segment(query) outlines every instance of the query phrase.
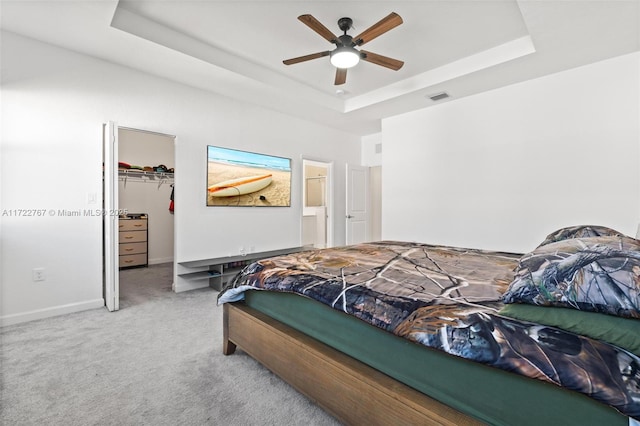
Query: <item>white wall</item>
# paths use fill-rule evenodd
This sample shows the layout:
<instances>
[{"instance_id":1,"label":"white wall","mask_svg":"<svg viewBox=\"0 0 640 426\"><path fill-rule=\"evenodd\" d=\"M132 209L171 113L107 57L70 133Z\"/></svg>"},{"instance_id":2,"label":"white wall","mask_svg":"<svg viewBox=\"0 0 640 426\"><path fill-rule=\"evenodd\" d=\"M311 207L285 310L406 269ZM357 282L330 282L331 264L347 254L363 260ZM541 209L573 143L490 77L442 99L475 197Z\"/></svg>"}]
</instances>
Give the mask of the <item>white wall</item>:
<instances>
[{"instance_id":1,"label":"white wall","mask_svg":"<svg viewBox=\"0 0 640 426\"><path fill-rule=\"evenodd\" d=\"M289 116L232 100L8 33L2 33L2 128L1 183L3 209L38 209L45 214L39 217L2 217L2 279L0 320L6 324L94 307L102 306L102 223L100 217L59 215L58 210L78 211L100 207L87 201L92 193L101 199L102 177L102 123L112 120L122 126L176 135L176 262L236 253L242 245L258 251L299 245L301 216L301 156L334 160L335 217L344 217L344 171L346 162L360 164L359 138ZM293 158L292 203L291 208L214 208L205 206L206 144L214 144ZM334 230L334 244L344 243L345 224L337 220ZM33 282L31 273L34 267L46 268L45 282Z\"/></svg>"},{"instance_id":2,"label":"white wall","mask_svg":"<svg viewBox=\"0 0 640 426\"><path fill-rule=\"evenodd\" d=\"M369 236L370 241L378 241L382 239L382 166L373 166L369 168Z\"/></svg>"},{"instance_id":3,"label":"white wall","mask_svg":"<svg viewBox=\"0 0 640 426\"><path fill-rule=\"evenodd\" d=\"M371 167L374 166L380 166L382 163L382 133L374 133L376 134L367 135L362 137L362 165Z\"/></svg>"},{"instance_id":4,"label":"white wall","mask_svg":"<svg viewBox=\"0 0 640 426\"><path fill-rule=\"evenodd\" d=\"M382 127L383 153L383 238L522 252L533 249L549 233L563 226L579 224L601 224L634 236L639 219L640 191L639 177L640 107L640 53L624 56L383 120Z\"/></svg>"},{"instance_id":5,"label":"white wall","mask_svg":"<svg viewBox=\"0 0 640 426\"><path fill-rule=\"evenodd\" d=\"M361 145L362 151L362 165L369 167L369 202L368 206L369 236L369 241L379 241L382 237L382 186L381 182L382 176L382 133L376 133L363 136Z\"/></svg>"}]
</instances>

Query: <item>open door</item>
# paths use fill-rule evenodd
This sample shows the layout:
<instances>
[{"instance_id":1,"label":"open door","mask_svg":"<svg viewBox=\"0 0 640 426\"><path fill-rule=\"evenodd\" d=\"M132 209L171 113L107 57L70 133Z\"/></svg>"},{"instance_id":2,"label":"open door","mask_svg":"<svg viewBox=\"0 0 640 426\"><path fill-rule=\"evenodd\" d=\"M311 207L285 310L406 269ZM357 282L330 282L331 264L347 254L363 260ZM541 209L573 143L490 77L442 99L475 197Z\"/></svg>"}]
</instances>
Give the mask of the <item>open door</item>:
<instances>
[{"instance_id":1,"label":"open door","mask_svg":"<svg viewBox=\"0 0 640 426\"><path fill-rule=\"evenodd\" d=\"M346 177L346 245L355 244L368 241L368 231L369 227L368 220L368 168L363 166L356 166L347 164Z\"/></svg>"},{"instance_id":2,"label":"open door","mask_svg":"<svg viewBox=\"0 0 640 426\"><path fill-rule=\"evenodd\" d=\"M118 136L116 123L109 122L103 126L103 207L104 275L104 298L106 307L110 311L119 311L119 290L118 239L118 217L115 213L118 208Z\"/></svg>"}]
</instances>

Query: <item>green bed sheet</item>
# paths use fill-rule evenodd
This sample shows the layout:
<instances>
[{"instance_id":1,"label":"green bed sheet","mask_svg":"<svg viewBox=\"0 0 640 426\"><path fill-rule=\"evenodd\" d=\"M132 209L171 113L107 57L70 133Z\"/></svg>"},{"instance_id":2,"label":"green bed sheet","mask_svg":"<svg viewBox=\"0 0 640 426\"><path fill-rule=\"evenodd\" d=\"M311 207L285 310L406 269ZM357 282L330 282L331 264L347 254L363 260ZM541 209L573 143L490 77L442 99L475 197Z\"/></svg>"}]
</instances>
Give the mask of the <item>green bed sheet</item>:
<instances>
[{"instance_id":1,"label":"green bed sheet","mask_svg":"<svg viewBox=\"0 0 640 426\"><path fill-rule=\"evenodd\" d=\"M245 304L330 346L457 410L493 425L621 425L629 425L628 418L614 409L576 392L564 390L558 386L489 367L416 344L384 331L313 300L296 294L261 291L246 291Z\"/></svg>"}]
</instances>

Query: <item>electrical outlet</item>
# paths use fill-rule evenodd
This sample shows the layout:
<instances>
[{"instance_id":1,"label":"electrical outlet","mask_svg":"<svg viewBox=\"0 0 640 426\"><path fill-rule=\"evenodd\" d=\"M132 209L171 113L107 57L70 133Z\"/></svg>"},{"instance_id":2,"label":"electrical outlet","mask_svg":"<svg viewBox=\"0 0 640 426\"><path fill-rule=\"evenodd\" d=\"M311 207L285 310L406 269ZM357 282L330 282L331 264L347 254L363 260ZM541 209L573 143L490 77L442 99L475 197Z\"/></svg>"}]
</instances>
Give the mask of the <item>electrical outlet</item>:
<instances>
[{"instance_id":1,"label":"electrical outlet","mask_svg":"<svg viewBox=\"0 0 640 426\"><path fill-rule=\"evenodd\" d=\"M45 269L43 268L34 268L32 271L32 277L33 281L45 281Z\"/></svg>"},{"instance_id":2,"label":"electrical outlet","mask_svg":"<svg viewBox=\"0 0 640 426\"><path fill-rule=\"evenodd\" d=\"M240 248L240 255L245 256L246 254L246 252L244 246L243 246L241 247Z\"/></svg>"}]
</instances>

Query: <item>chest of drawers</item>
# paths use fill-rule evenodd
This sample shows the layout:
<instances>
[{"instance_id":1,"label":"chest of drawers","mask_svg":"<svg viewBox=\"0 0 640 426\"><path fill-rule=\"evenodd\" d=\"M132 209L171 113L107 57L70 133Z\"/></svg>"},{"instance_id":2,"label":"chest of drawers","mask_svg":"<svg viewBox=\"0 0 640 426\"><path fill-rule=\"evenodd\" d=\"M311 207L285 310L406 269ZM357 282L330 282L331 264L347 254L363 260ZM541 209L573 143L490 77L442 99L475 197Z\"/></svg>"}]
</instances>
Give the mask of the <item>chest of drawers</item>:
<instances>
[{"instance_id":1,"label":"chest of drawers","mask_svg":"<svg viewBox=\"0 0 640 426\"><path fill-rule=\"evenodd\" d=\"M131 267L148 266L148 216L145 214L131 214L119 218L119 265L120 269Z\"/></svg>"}]
</instances>

